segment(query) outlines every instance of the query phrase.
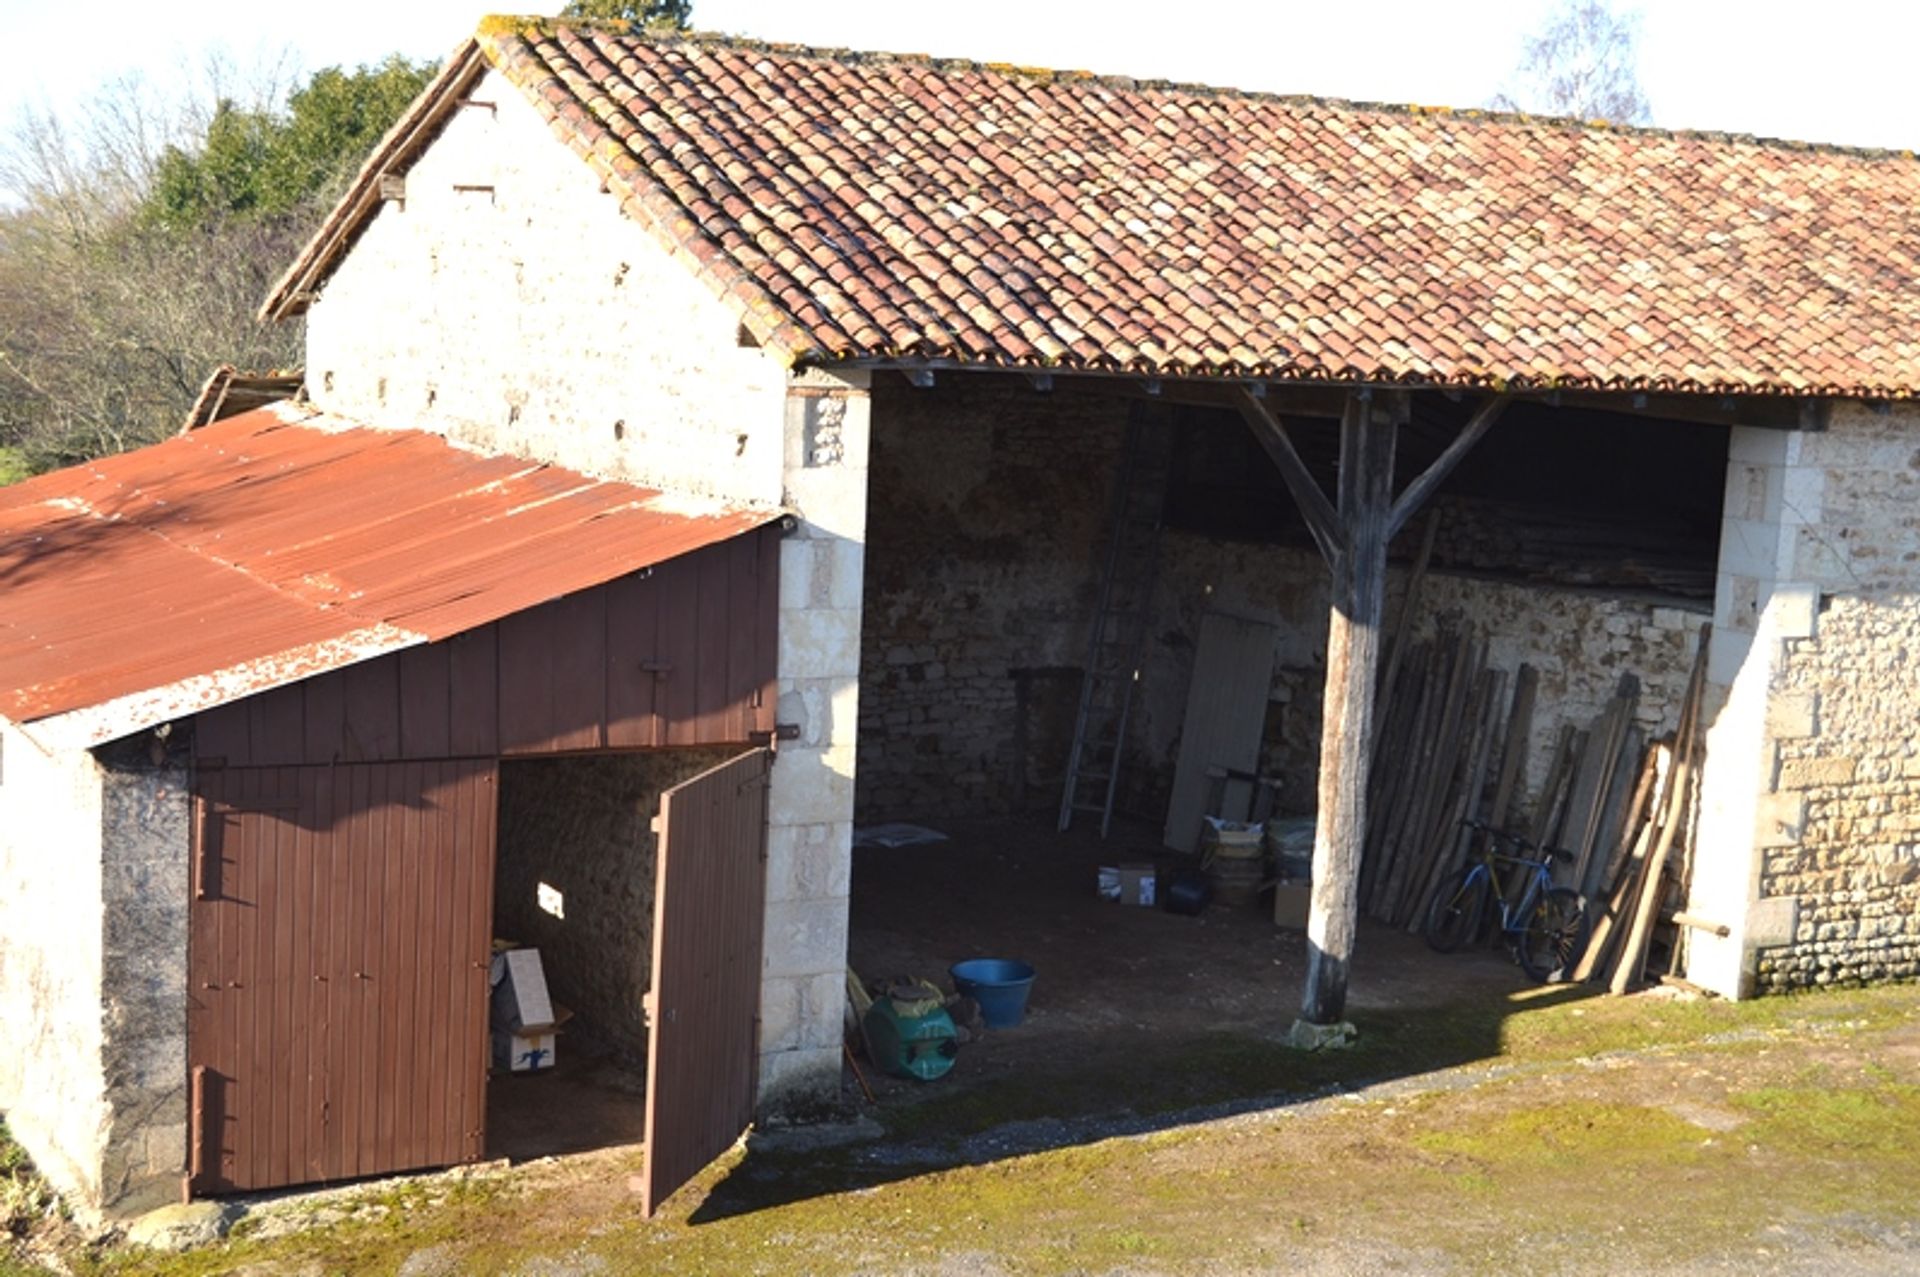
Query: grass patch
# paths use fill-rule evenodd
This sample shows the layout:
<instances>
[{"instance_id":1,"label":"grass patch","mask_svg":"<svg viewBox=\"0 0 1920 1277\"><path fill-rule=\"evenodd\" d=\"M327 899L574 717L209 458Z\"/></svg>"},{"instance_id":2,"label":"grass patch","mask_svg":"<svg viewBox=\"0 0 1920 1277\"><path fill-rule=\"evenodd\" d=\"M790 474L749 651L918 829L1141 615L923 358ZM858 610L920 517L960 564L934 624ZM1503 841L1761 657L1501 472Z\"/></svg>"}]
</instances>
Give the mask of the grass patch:
<instances>
[{"instance_id":1,"label":"grass patch","mask_svg":"<svg viewBox=\"0 0 1920 1277\"><path fill-rule=\"evenodd\" d=\"M0 1238L19 1239L57 1210L57 1200L51 1189L34 1168L26 1152L13 1140L4 1120L0 1120Z\"/></svg>"},{"instance_id":2,"label":"grass patch","mask_svg":"<svg viewBox=\"0 0 1920 1277\"><path fill-rule=\"evenodd\" d=\"M1810 1150L1920 1157L1920 1086L1888 1082L1864 1087L1807 1086L1760 1088L1734 1096L1735 1102L1755 1116L1757 1137Z\"/></svg>"},{"instance_id":3,"label":"grass patch","mask_svg":"<svg viewBox=\"0 0 1920 1277\"><path fill-rule=\"evenodd\" d=\"M1637 1105L1582 1102L1532 1105L1464 1129L1430 1130L1413 1135L1412 1144L1423 1151L1468 1160L1483 1172L1496 1169L1531 1172L1573 1170L1605 1161L1611 1163L1657 1162L1669 1165L1689 1163L1698 1153L1702 1133L1698 1128L1666 1112Z\"/></svg>"},{"instance_id":4,"label":"grass patch","mask_svg":"<svg viewBox=\"0 0 1920 1277\"><path fill-rule=\"evenodd\" d=\"M1426 1073L1470 1063L1549 1063L1611 1053L1700 1044L1718 1038L1843 1026L1850 1030L1890 1027L1914 1015L1912 991L1888 988L1807 996L1788 995L1749 1002L1601 998L1590 987L1555 986L1406 1012L1359 1012L1353 1016L1360 1038L1350 1049L1315 1053L1292 1051L1268 1035L1226 1033L1129 1042L1124 1050L1092 1054L1075 1062L1072 1072L1011 1076L928 1092L877 1114L891 1135L902 1138L967 1137L1008 1123L1129 1112L1148 1117L1237 1100L1276 1095L1302 1095Z\"/></svg>"},{"instance_id":5,"label":"grass patch","mask_svg":"<svg viewBox=\"0 0 1920 1277\"><path fill-rule=\"evenodd\" d=\"M8 485L29 477L31 472L24 453L18 448L0 446L0 486Z\"/></svg>"}]
</instances>

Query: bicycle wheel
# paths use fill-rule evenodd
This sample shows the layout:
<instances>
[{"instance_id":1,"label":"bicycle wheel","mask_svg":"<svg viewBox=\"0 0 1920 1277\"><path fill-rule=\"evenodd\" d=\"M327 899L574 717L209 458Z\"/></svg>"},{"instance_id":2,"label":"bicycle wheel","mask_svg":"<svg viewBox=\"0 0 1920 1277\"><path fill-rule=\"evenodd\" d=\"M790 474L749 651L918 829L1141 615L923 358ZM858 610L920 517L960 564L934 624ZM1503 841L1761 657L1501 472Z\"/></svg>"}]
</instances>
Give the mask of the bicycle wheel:
<instances>
[{"instance_id":1,"label":"bicycle wheel","mask_svg":"<svg viewBox=\"0 0 1920 1277\"><path fill-rule=\"evenodd\" d=\"M1534 980L1542 983L1566 978L1579 960L1588 938L1589 921L1578 893L1568 888L1556 888L1547 892L1533 908L1515 945L1516 956L1522 969Z\"/></svg>"},{"instance_id":2,"label":"bicycle wheel","mask_svg":"<svg viewBox=\"0 0 1920 1277\"><path fill-rule=\"evenodd\" d=\"M1477 865L1463 869L1446 881L1432 899L1423 929L1423 934L1429 946L1438 952L1451 954L1477 934L1485 902L1489 879L1483 867Z\"/></svg>"}]
</instances>

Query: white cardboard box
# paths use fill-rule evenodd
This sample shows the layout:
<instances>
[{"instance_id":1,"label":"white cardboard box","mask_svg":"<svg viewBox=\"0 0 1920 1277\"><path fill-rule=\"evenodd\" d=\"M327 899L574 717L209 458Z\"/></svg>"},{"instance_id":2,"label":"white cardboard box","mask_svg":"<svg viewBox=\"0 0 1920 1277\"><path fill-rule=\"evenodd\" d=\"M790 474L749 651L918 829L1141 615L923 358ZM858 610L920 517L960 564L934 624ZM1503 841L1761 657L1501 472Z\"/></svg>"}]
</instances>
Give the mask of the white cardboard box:
<instances>
[{"instance_id":1,"label":"white cardboard box","mask_svg":"<svg viewBox=\"0 0 1920 1277\"><path fill-rule=\"evenodd\" d=\"M495 1028L492 1032L493 1068L506 1072L529 1072L550 1069L555 1061L556 1035L552 1028L533 1032L521 1032Z\"/></svg>"},{"instance_id":2,"label":"white cardboard box","mask_svg":"<svg viewBox=\"0 0 1920 1277\"><path fill-rule=\"evenodd\" d=\"M515 1030L553 1026L555 1018L538 950L530 948L508 950L495 954L491 962L490 976L492 984L491 1023L496 1028Z\"/></svg>"}]
</instances>

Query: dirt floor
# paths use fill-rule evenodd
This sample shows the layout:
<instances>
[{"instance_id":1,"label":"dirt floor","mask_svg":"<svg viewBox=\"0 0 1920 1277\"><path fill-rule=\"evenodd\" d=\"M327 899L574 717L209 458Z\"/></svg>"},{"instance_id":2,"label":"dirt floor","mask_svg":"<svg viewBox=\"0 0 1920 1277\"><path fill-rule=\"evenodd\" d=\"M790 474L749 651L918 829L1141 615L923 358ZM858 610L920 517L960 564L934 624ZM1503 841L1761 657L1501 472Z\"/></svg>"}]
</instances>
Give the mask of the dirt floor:
<instances>
[{"instance_id":1,"label":"dirt floor","mask_svg":"<svg viewBox=\"0 0 1920 1277\"><path fill-rule=\"evenodd\" d=\"M1211 906L1197 917L1103 901L1095 890L1098 867L1126 860L1155 860L1164 872L1193 861L1159 847L1158 831L1117 822L1108 840L1081 829L1060 836L1048 819L941 824L950 841L895 849L863 846L854 853L849 961L869 986L901 978L923 978L951 989L948 967L970 957L1014 958L1037 970L1024 1023L963 1046L951 1074L931 1084L868 1073L868 1080L889 1106L904 1098L937 1105L937 1097L1012 1076L1069 1076L1091 1059L1119 1059L1202 1039L1281 1039L1296 1019L1306 963L1305 933L1274 926L1269 894L1256 906ZM1350 1010L1356 1016L1385 1016L1532 987L1505 951L1481 950L1441 958L1414 935L1363 922L1351 984Z\"/></svg>"},{"instance_id":2,"label":"dirt floor","mask_svg":"<svg viewBox=\"0 0 1920 1277\"><path fill-rule=\"evenodd\" d=\"M645 1075L628 1069L580 1028L559 1034L553 1068L536 1072L490 1074L487 1095L487 1157L517 1161L624 1145L638 1145L644 1138Z\"/></svg>"}]
</instances>

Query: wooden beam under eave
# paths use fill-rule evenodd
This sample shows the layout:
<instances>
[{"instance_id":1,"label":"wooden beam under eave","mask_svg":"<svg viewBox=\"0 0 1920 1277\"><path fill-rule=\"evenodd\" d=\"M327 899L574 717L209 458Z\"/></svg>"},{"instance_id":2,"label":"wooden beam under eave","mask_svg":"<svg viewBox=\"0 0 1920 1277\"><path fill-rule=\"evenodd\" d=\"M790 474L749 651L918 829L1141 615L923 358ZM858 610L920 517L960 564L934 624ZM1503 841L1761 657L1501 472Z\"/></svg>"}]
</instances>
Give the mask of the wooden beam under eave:
<instances>
[{"instance_id":1,"label":"wooden beam under eave","mask_svg":"<svg viewBox=\"0 0 1920 1277\"><path fill-rule=\"evenodd\" d=\"M1243 389L1239 392L1237 405L1256 439L1274 462L1323 556L1331 568L1346 546L1345 536L1341 529L1341 516L1323 492L1301 459L1284 424L1269 410L1264 402Z\"/></svg>"},{"instance_id":2,"label":"wooden beam under eave","mask_svg":"<svg viewBox=\"0 0 1920 1277\"><path fill-rule=\"evenodd\" d=\"M1549 395L1527 395L1528 399L1558 406L1647 418L1704 424L1795 430L1824 430L1832 400L1773 395L1726 396L1722 395L1631 392L1566 392Z\"/></svg>"},{"instance_id":3,"label":"wooden beam under eave","mask_svg":"<svg viewBox=\"0 0 1920 1277\"><path fill-rule=\"evenodd\" d=\"M1510 397L1502 395L1489 400L1478 409L1458 434L1420 476L1413 480L1393 503L1389 518L1388 535L1389 541L1437 490L1464 457L1488 432L1510 403Z\"/></svg>"}]
</instances>

